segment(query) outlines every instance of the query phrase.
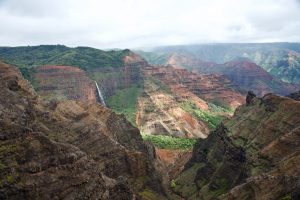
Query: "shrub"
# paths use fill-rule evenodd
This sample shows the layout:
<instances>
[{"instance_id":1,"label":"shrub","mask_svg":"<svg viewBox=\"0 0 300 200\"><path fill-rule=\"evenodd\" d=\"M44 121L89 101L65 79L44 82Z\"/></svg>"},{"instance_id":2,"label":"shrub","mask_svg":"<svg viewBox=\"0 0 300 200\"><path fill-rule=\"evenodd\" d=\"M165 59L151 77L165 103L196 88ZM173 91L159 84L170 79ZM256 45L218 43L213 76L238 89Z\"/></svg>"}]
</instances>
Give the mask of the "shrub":
<instances>
[{"instance_id":1,"label":"shrub","mask_svg":"<svg viewBox=\"0 0 300 200\"><path fill-rule=\"evenodd\" d=\"M143 134L142 136L144 140L152 142L154 146L158 147L156 148L167 149L180 149L185 150L192 149L195 143L196 143L196 139L184 138L179 138L170 136L162 135L147 135Z\"/></svg>"}]
</instances>

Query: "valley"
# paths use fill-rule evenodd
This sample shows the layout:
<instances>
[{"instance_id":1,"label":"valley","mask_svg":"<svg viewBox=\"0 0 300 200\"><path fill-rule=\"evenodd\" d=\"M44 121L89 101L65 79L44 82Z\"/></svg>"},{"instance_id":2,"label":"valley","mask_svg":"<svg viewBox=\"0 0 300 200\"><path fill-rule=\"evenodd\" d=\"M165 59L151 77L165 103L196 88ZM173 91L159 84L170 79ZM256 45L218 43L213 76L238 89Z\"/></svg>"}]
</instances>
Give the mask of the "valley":
<instances>
[{"instance_id":1,"label":"valley","mask_svg":"<svg viewBox=\"0 0 300 200\"><path fill-rule=\"evenodd\" d=\"M104 51L87 47L70 48L62 45L45 45L29 47L0 47L0 66L1 86L0 109L1 136L0 165L0 198L83 199L140 199L144 200L165 199L278 199L291 198L299 194L299 130L300 122L298 117L300 110L297 92L300 88L297 72L298 68L297 62L297 45L283 46L291 50L282 50L280 45L253 46L244 44L224 48L200 47L187 47L159 48L149 52L122 50ZM268 62L257 59L266 53L272 60L279 50L291 56L285 73L275 72ZM277 64L281 62L282 57L276 57ZM244 58L239 57L243 51Z\"/></svg>"}]
</instances>

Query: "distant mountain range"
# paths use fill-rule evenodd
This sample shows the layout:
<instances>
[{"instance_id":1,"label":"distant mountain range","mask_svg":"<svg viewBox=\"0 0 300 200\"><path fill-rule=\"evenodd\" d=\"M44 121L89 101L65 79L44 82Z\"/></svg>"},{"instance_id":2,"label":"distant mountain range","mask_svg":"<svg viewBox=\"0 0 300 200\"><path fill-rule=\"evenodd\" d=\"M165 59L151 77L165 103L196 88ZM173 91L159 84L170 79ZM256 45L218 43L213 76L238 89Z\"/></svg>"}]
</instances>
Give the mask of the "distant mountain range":
<instances>
[{"instance_id":1,"label":"distant mountain range","mask_svg":"<svg viewBox=\"0 0 300 200\"><path fill-rule=\"evenodd\" d=\"M253 62L269 73L275 78L280 79L284 82L296 84L300 83L300 43L228 43L220 44L185 45L158 47L146 52L140 51L136 51L141 55L151 64L168 64L170 58L175 54L176 56L181 55L188 56L199 61L211 62L221 64L234 60L241 59L247 59L252 62ZM180 63L182 67L190 67L189 64Z\"/></svg>"}]
</instances>

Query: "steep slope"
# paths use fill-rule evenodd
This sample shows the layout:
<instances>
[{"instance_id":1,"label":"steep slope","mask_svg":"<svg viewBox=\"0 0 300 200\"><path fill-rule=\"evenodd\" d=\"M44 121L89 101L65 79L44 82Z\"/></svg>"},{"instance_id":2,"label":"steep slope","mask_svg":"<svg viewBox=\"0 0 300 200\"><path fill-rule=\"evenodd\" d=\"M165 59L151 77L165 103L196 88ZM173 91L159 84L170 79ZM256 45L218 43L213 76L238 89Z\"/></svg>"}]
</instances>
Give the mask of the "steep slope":
<instances>
[{"instance_id":1,"label":"steep slope","mask_svg":"<svg viewBox=\"0 0 300 200\"><path fill-rule=\"evenodd\" d=\"M29 80L32 82L40 96L47 100L58 99L64 99L84 101L95 101L95 86L92 80L97 82L105 101L108 106L118 113L124 114L131 123L138 126L145 134L162 134L180 137L206 137L210 129L215 128L216 124L229 114L231 110L243 102L243 97L237 92L232 89L232 85L224 76L214 75L199 75L183 70L161 66L157 67L150 66L142 57L128 50L120 51L117 52L113 51L106 52L90 48L71 48L59 46L48 46L5 48L4 55L10 60L22 64L28 64L26 73L30 76ZM64 63L77 64L76 67L57 65L61 63L61 57L65 57L65 54L76 54L75 58L68 56ZM111 58L106 66L104 55ZM31 63L20 60L25 57L32 61ZM93 61L91 55L94 55L96 61ZM120 63L120 65L114 66L113 63ZM36 66L41 63L48 65ZM94 62L99 63L97 67ZM51 60L47 59L49 56ZM56 65L49 65L52 63Z\"/></svg>"},{"instance_id":2,"label":"steep slope","mask_svg":"<svg viewBox=\"0 0 300 200\"><path fill-rule=\"evenodd\" d=\"M97 82L106 103L110 108L119 113L124 113L129 120L134 124L135 105L137 97L142 89L142 84L141 69L148 64L144 59L129 50L107 51L86 47L81 47L71 48L61 45L39 45L41 46L7 47L0 47L0 58L2 58L7 62L17 65L25 78L31 82L41 97L48 100L55 99L67 99L83 101L96 101L95 93L96 89L93 80ZM128 102L127 98L119 98L120 94L125 94L132 92L134 93Z\"/></svg>"},{"instance_id":3,"label":"steep slope","mask_svg":"<svg viewBox=\"0 0 300 200\"><path fill-rule=\"evenodd\" d=\"M242 106L237 109L233 118L218 126L216 130L211 133L206 140L199 140L194 147L191 160L187 163L183 172L177 177L174 191L187 199L292 199L299 199L300 177L299 179L300 169L298 164L300 161L300 150L299 145L300 137L300 102L292 99L276 96L272 94L268 94L262 98L257 98L249 93L247 100L247 104Z\"/></svg>"},{"instance_id":4,"label":"steep slope","mask_svg":"<svg viewBox=\"0 0 300 200\"><path fill-rule=\"evenodd\" d=\"M242 58L246 58L260 66L274 77L285 82L296 84L300 84L300 56L299 58L300 47L300 43L238 43L234 44L226 43L222 44L210 44L188 45L160 47L152 49L151 52L137 52L148 60L147 61L151 64L166 64L169 56L174 53L177 54L182 54L189 55L203 61L219 63L219 64Z\"/></svg>"},{"instance_id":5,"label":"steep slope","mask_svg":"<svg viewBox=\"0 0 300 200\"><path fill-rule=\"evenodd\" d=\"M124 114L135 125L136 112L137 98L141 95L144 90L145 86L149 85L149 80L144 85L144 72L147 68L153 68L143 58L129 50L119 51L103 51L95 49L79 47L77 48L70 48L59 45L41 45L43 46L30 47L0 48L0 56L4 57L10 62L18 64L21 69L37 90L39 95L48 100L55 99L68 99L84 101L95 101L95 88L94 83L90 80L97 81L102 94L107 105L115 111ZM175 118L180 120L181 116L185 116L188 126L192 125L193 132L200 126L193 126L198 123L191 114L195 115L194 111L188 113L182 109L191 110L194 103L201 110L206 111L209 105L205 101L227 107L233 108L240 104L241 98L234 95L228 81L223 76L211 75L206 75L201 78L195 78L197 75L171 68L166 68L168 72L164 74L168 82L162 84L171 88L176 104L178 108ZM207 122L201 124L200 132L207 133L207 126L213 126ZM186 127L186 122L183 122L178 130L182 133L188 133L182 130ZM184 83L187 85L182 86L183 79L189 79ZM187 100L186 105L182 105L182 100ZM60 64L73 64L69 67ZM75 68L80 67L83 71ZM91 80L86 77L86 73ZM199 135L194 133L189 135ZM164 107L169 106L165 103ZM152 85L155 84L152 80Z\"/></svg>"},{"instance_id":6,"label":"steep slope","mask_svg":"<svg viewBox=\"0 0 300 200\"><path fill-rule=\"evenodd\" d=\"M172 67L157 66L149 66L143 69L144 77L144 82L143 93L138 99L136 121L137 126L144 134L165 135L169 135L177 137L193 138L206 137L211 129L214 129L219 122L231 114L231 110L244 102L244 97L239 93L235 91L231 88L230 82L221 76L213 75L200 75L186 71L188 70L176 69Z\"/></svg>"},{"instance_id":7,"label":"steep slope","mask_svg":"<svg viewBox=\"0 0 300 200\"><path fill-rule=\"evenodd\" d=\"M7 199L142 199L163 199L159 177L154 168L153 148L144 144L138 130L130 125L125 118L116 114L96 103L85 103L73 101L65 101L61 102L53 101L46 103L40 100L31 87L21 76L19 72L13 67L1 62L0 67L0 150L0 199Z\"/></svg>"},{"instance_id":8,"label":"steep slope","mask_svg":"<svg viewBox=\"0 0 300 200\"><path fill-rule=\"evenodd\" d=\"M259 66L252 62L246 59L241 59L228 62L222 64L218 64L210 62L204 62L195 58L186 59L184 60L180 59L181 55L177 56L173 55L171 60L174 64L188 67L192 71L200 73L219 74L223 74L238 88L242 91L254 90L253 91L260 96L269 93L275 93L285 95L297 90L299 87L289 84L283 82L273 77Z\"/></svg>"},{"instance_id":9,"label":"steep slope","mask_svg":"<svg viewBox=\"0 0 300 200\"><path fill-rule=\"evenodd\" d=\"M273 77L259 66L254 63L250 62L247 60L241 60L239 61L233 61L225 63L221 68L222 72L221 73L225 75L236 85L245 90L252 90L260 96L262 96L268 93L274 93L278 94L285 95L298 90L300 87L295 86L281 81Z\"/></svg>"},{"instance_id":10,"label":"steep slope","mask_svg":"<svg viewBox=\"0 0 300 200\"><path fill-rule=\"evenodd\" d=\"M272 76L261 67L252 62L248 59L238 59L227 62L223 64L217 64L213 62L207 62L188 54L171 54L167 62L170 65L180 67L184 67L194 72L200 73L211 74L222 74L226 76L234 85L237 88L241 91L245 91L252 90L257 94L261 96L268 93L275 93L285 95L298 90L300 87L299 85L294 85L283 82L281 80L277 79Z\"/></svg>"},{"instance_id":11,"label":"steep slope","mask_svg":"<svg viewBox=\"0 0 300 200\"><path fill-rule=\"evenodd\" d=\"M173 67L164 67L160 66L158 67L148 68L146 71L146 76L151 76L157 79L168 87L169 87L172 92L177 93L182 93L188 97L193 98L197 96L201 98L203 104L203 100L219 105L230 108L234 108L240 105L244 102L244 97L238 92L234 90L232 85L230 81L221 75L208 75L198 74L190 72L185 69L177 69ZM198 100L200 105L201 104L201 100ZM204 104L201 108L205 108Z\"/></svg>"},{"instance_id":12,"label":"steep slope","mask_svg":"<svg viewBox=\"0 0 300 200\"><path fill-rule=\"evenodd\" d=\"M58 100L66 99L73 100L78 100L88 102L96 102L96 90L95 83L87 77L86 73L82 70L76 67L66 66L42 66L36 68L33 75L36 88L40 96L47 100L57 99Z\"/></svg>"},{"instance_id":13,"label":"steep slope","mask_svg":"<svg viewBox=\"0 0 300 200\"><path fill-rule=\"evenodd\" d=\"M205 138L209 132L209 128L206 123L198 119L190 113L186 111L182 108L182 103L178 101L174 95L166 92L159 87L153 80L147 79L144 84L144 93L138 98L136 120L137 127L145 134L164 135L169 135L177 137L184 137L189 138L198 137ZM204 105L208 107L205 103Z\"/></svg>"}]
</instances>

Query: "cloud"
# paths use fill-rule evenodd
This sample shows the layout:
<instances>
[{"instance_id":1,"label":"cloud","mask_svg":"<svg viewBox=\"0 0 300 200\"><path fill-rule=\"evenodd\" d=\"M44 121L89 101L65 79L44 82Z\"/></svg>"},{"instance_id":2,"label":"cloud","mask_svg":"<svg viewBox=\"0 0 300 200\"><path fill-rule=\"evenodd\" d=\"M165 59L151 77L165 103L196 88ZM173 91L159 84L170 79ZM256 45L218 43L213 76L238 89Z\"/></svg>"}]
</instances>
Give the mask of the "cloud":
<instances>
[{"instance_id":1,"label":"cloud","mask_svg":"<svg viewBox=\"0 0 300 200\"><path fill-rule=\"evenodd\" d=\"M211 42L277 42L281 41L300 42L300 2L296 0L211 0L135 0L112 0L108 1L100 0L25 0L0 0L0 46L7 46L49 44L64 44L70 46L91 46L99 48L132 48L136 47Z\"/></svg>"}]
</instances>

